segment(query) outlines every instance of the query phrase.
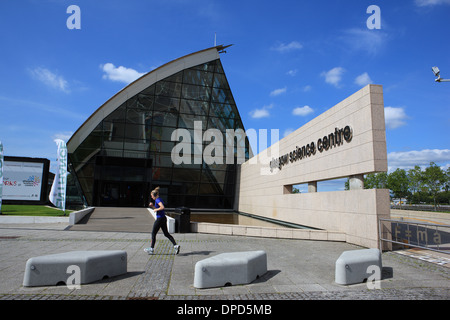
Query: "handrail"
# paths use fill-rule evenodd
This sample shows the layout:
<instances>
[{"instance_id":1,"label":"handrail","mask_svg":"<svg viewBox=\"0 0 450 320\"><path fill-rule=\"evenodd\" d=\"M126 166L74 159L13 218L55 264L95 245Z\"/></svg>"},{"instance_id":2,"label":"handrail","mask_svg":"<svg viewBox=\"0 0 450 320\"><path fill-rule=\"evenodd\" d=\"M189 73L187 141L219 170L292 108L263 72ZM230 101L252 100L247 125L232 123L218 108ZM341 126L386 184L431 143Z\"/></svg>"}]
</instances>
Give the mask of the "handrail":
<instances>
[{"instance_id":1,"label":"handrail","mask_svg":"<svg viewBox=\"0 0 450 320\"><path fill-rule=\"evenodd\" d=\"M450 254L450 249L446 250L442 249L443 241L450 247L450 225L425 222L415 222L406 220L390 219L379 219L379 234L380 248L382 248L382 241L430 250L446 254ZM383 238L382 225L382 221L391 222L391 239ZM443 231L442 228L449 228L449 231ZM408 241L406 243L397 240L401 239ZM419 226L425 226L420 230ZM429 237L432 240L430 244ZM398 227L401 225L405 227Z\"/></svg>"}]
</instances>

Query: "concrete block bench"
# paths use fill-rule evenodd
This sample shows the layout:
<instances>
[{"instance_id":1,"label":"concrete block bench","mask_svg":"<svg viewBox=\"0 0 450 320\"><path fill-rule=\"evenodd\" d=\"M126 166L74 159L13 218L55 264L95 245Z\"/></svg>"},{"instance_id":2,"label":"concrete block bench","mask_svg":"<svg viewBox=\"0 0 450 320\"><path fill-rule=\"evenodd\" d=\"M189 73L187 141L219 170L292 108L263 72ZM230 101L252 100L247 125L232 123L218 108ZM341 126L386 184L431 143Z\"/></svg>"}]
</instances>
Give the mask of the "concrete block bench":
<instances>
[{"instance_id":1,"label":"concrete block bench","mask_svg":"<svg viewBox=\"0 0 450 320\"><path fill-rule=\"evenodd\" d=\"M336 261L335 270L335 283L347 285L364 282L371 274L368 270L368 266L377 266L380 270L379 274L381 275L382 264L381 257L381 253L379 249L363 249L359 250L344 251ZM375 280L381 280L380 278Z\"/></svg>"},{"instance_id":2,"label":"concrete block bench","mask_svg":"<svg viewBox=\"0 0 450 320\"><path fill-rule=\"evenodd\" d=\"M127 255L126 251L116 250L106 250L104 251L76 251L35 257L28 259L25 270L23 286L27 287L38 286L55 285L63 283L66 284L68 279L74 271L68 268L71 266L79 266L80 284L90 283L98 280L123 274L127 272Z\"/></svg>"},{"instance_id":3,"label":"concrete block bench","mask_svg":"<svg viewBox=\"0 0 450 320\"><path fill-rule=\"evenodd\" d=\"M194 287L199 288L207 288L224 286L229 285L247 284L253 281L267 272L267 257L265 251L259 251L235 252L220 254L197 262L195 266Z\"/></svg>"}]
</instances>

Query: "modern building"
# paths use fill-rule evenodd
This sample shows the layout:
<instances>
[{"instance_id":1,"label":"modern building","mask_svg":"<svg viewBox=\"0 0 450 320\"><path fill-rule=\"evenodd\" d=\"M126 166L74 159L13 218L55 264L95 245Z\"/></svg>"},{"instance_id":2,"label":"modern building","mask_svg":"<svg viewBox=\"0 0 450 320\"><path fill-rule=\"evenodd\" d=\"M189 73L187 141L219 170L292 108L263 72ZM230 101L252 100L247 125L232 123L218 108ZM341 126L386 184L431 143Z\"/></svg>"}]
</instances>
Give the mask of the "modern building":
<instances>
[{"instance_id":1,"label":"modern building","mask_svg":"<svg viewBox=\"0 0 450 320\"><path fill-rule=\"evenodd\" d=\"M266 230L243 226L225 228L225 233L252 236L271 236L317 240L344 241L367 247L384 247L379 240L390 236L390 223L389 189L364 189L364 174L387 171L387 159L383 91L382 86L370 84L335 105L295 131L253 157L242 122L220 60L219 53L226 47L216 46L183 57L168 63L136 80L115 95L90 116L68 141L68 206L79 198L83 204L91 206L130 206L145 207L149 201L150 191L157 186L161 186L161 196L169 209L184 206L199 210L228 210L270 221L280 222L298 226L287 230ZM349 190L321 192L317 183L348 177ZM220 232L220 227L195 225L196 232ZM295 185L308 184L308 193L293 193Z\"/></svg>"},{"instance_id":2,"label":"modern building","mask_svg":"<svg viewBox=\"0 0 450 320\"><path fill-rule=\"evenodd\" d=\"M226 46L217 46L196 52L170 62L146 74L123 89L107 101L88 118L67 143L69 164L68 194L67 205L77 203L77 193L86 206L112 206L145 207L150 199L150 191L158 186L168 209L183 206L202 209L235 209L236 188L239 160L239 151L243 149L245 161L252 156L249 144L245 137L232 138L232 152L223 144L215 144L217 138L206 137L202 134L211 128L227 137L227 132L243 131L244 127L226 77L219 55ZM203 152L210 144L214 145L212 154L218 162L204 161ZM191 142L188 148L179 148L186 140ZM182 156L185 161L174 161L173 157ZM183 133L188 133L189 137L179 135Z\"/></svg>"}]
</instances>

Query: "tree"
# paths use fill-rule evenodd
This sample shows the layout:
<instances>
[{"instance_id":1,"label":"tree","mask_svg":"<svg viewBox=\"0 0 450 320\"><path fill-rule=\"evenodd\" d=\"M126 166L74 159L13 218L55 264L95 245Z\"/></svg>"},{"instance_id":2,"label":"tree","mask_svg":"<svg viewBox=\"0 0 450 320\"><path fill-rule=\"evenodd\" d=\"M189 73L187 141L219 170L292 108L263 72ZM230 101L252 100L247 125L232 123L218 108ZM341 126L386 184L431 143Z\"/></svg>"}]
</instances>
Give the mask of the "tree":
<instances>
[{"instance_id":1,"label":"tree","mask_svg":"<svg viewBox=\"0 0 450 320\"><path fill-rule=\"evenodd\" d=\"M422 178L423 174L421 169L420 167L416 165L413 169L408 170L407 174L409 181L409 186L412 193L413 194L421 190L422 184Z\"/></svg>"},{"instance_id":2,"label":"tree","mask_svg":"<svg viewBox=\"0 0 450 320\"><path fill-rule=\"evenodd\" d=\"M372 173L365 176L364 181L364 188L367 189L372 189L374 188L379 189L383 189L387 188L387 178L388 176L386 172L383 172L379 173L375 173L377 174Z\"/></svg>"},{"instance_id":3,"label":"tree","mask_svg":"<svg viewBox=\"0 0 450 320\"><path fill-rule=\"evenodd\" d=\"M447 180L447 176L442 169L433 162L431 162L429 167L424 170L422 180L423 183L428 189L433 198L434 204L434 210L436 211L437 206L436 199L438 194L445 185Z\"/></svg>"},{"instance_id":4,"label":"tree","mask_svg":"<svg viewBox=\"0 0 450 320\"><path fill-rule=\"evenodd\" d=\"M446 182L444 188L446 192L448 192L450 187L450 167L448 167L446 171Z\"/></svg>"},{"instance_id":5,"label":"tree","mask_svg":"<svg viewBox=\"0 0 450 320\"><path fill-rule=\"evenodd\" d=\"M394 197L397 198L404 198L409 195L409 182L407 174L405 170L404 169L400 169L398 168L387 176L387 184L388 188L392 191Z\"/></svg>"}]
</instances>

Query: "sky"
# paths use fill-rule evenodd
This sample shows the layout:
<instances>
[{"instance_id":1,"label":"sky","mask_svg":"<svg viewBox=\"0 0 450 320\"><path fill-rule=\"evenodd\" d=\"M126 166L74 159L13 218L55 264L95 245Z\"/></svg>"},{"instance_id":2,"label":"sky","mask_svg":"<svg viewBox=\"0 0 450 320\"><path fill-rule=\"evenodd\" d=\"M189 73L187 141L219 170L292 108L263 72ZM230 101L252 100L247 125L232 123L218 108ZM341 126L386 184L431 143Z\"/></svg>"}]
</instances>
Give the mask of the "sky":
<instances>
[{"instance_id":1,"label":"sky","mask_svg":"<svg viewBox=\"0 0 450 320\"><path fill-rule=\"evenodd\" d=\"M450 79L450 0L314 0L271 1L261 0L69 0L0 0L0 141L4 144L4 155L46 158L51 160L51 169L54 173L57 146L54 139L68 140L90 115L117 92L142 75L174 59L212 46L234 44L220 57L246 130L255 129L279 130L280 138L297 129L368 84L383 85L389 172L398 168L409 169L416 165L427 166L433 161L444 169L450 167L450 82L436 82L431 67L438 66L442 77Z\"/></svg>"}]
</instances>

